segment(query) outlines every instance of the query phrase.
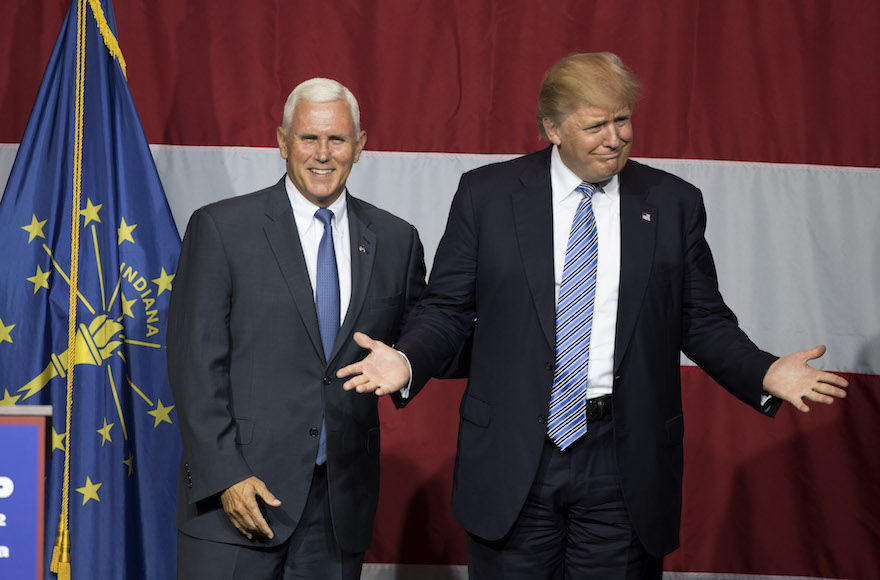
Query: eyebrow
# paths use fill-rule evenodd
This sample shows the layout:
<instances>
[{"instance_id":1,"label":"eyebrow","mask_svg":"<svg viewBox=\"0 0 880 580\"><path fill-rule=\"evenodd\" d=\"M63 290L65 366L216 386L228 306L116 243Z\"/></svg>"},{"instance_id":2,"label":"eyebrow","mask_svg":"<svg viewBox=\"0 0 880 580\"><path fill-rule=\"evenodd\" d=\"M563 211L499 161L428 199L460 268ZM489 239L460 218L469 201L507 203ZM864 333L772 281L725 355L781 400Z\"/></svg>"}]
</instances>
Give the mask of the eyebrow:
<instances>
[{"instance_id":1,"label":"eyebrow","mask_svg":"<svg viewBox=\"0 0 880 580\"><path fill-rule=\"evenodd\" d=\"M317 134L311 133L302 133L296 135L297 138L302 139L316 139L320 137ZM333 140L347 140L350 138L346 135L342 134L332 134L327 136L328 139Z\"/></svg>"}]
</instances>

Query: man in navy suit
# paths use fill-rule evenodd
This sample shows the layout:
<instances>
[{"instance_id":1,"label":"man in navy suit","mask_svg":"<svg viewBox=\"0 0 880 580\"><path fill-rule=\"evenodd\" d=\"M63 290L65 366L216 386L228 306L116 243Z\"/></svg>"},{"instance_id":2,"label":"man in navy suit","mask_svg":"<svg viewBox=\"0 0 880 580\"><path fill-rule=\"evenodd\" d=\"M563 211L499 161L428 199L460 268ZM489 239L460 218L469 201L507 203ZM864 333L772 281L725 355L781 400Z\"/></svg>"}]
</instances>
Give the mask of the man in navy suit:
<instances>
[{"instance_id":1,"label":"man in navy suit","mask_svg":"<svg viewBox=\"0 0 880 580\"><path fill-rule=\"evenodd\" d=\"M351 376L344 388L385 395L408 385L412 397L473 333L468 385L459 408L461 417L452 499L452 512L467 531L470 578L576 579L661 578L663 556L678 547L682 489L683 429L679 354L681 350L735 396L758 411L773 416L783 399L806 412L805 399L826 404L845 395L846 380L805 364L825 351L820 347L779 358L758 349L741 330L719 293L713 260L704 236L706 218L700 190L678 178L628 159L634 134L630 119L639 83L613 53L571 55L547 72L540 91L537 118L540 131L553 145L542 151L468 172L461 178L427 288L393 349L357 333L354 340L372 352L364 361L339 370L339 377ZM568 253L578 257L576 234L584 228L594 259L574 273L583 281L570 284ZM583 293L583 317L573 327L582 336L569 341L562 312L571 292ZM557 379L581 390L564 405L556 406ZM585 361L572 370L563 366L573 350ZM578 428L560 443L558 422Z\"/></svg>"},{"instance_id":2,"label":"man in navy suit","mask_svg":"<svg viewBox=\"0 0 880 580\"><path fill-rule=\"evenodd\" d=\"M317 78L299 84L289 96L276 138L288 171L273 187L213 204L196 211L187 227L171 301L167 342L169 374L180 420L183 448L178 490L178 577L186 579L358 579L365 553L370 544L378 501L380 440L377 401L344 391L335 370L362 357L365 352L350 337L356 328L393 342L399 334L402 322L424 288L425 266L419 236L412 225L349 194L345 182L365 143L366 133L360 129L358 104L351 92L336 81Z\"/></svg>"}]
</instances>

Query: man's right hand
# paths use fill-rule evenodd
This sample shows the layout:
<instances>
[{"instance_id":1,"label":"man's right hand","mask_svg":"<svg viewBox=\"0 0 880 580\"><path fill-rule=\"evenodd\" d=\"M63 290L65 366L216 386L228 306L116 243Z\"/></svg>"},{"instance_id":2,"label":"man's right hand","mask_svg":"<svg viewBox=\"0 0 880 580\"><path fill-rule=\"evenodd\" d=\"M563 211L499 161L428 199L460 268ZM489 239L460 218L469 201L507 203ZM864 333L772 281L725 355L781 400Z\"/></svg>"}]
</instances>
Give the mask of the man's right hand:
<instances>
[{"instance_id":1,"label":"man's right hand","mask_svg":"<svg viewBox=\"0 0 880 580\"><path fill-rule=\"evenodd\" d=\"M374 340L364 333L356 332L353 336L354 341L361 347L370 351L369 355L361 361L337 370L337 378L352 377L342 385L345 390L355 389L358 393L374 393L378 396L384 396L398 391L407 386L410 380L410 370L406 358L399 352L378 340Z\"/></svg>"},{"instance_id":2,"label":"man's right hand","mask_svg":"<svg viewBox=\"0 0 880 580\"><path fill-rule=\"evenodd\" d=\"M250 540L256 532L270 539L274 538L274 534L263 516L257 500L258 495L268 506L279 507L281 503L267 488L263 482L254 475L224 490L221 495L221 500L224 510L237 530Z\"/></svg>"}]
</instances>

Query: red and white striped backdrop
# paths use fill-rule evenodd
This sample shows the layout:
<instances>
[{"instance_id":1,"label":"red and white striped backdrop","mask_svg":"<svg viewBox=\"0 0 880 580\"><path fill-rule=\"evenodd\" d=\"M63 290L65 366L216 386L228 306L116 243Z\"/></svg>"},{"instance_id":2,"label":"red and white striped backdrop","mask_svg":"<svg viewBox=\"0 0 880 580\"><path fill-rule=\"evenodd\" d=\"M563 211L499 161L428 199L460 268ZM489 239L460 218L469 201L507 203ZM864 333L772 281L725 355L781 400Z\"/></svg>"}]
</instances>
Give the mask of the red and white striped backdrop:
<instances>
[{"instance_id":1,"label":"red and white striped backdrop","mask_svg":"<svg viewBox=\"0 0 880 580\"><path fill-rule=\"evenodd\" d=\"M692 180L705 191L709 233L724 295L753 339L766 349L783 354L825 342L830 351L817 365L846 375L852 384L848 400L801 415L787 407L772 422L749 410L718 388L686 360L682 361L686 415L686 461L682 548L666 559L667 577L682 578L880 578L880 421L880 262L875 254L880 237L880 4L873 0L745 0L741 2L666 1L387 0L322 3L219 0L116 0L114 8L130 86L180 230L196 206L273 183L284 171L273 141L284 99L295 83L313 76L333 77L350 87L360 101L368 149L350 177L351 192L411 220L423 235L430 264L461 171L541 147L534 118L537 89L545 69L570 52L608 50L618 53L643 81L642 97L636 108L634 157ZM448 509L462 381L438 382L399 414L383 401L383 488L375 537L364 578L464 578L464 536ZM0 13L0 153L0 187L5 181L69 0L5 0Z\"/></svg>"}]
</instances>

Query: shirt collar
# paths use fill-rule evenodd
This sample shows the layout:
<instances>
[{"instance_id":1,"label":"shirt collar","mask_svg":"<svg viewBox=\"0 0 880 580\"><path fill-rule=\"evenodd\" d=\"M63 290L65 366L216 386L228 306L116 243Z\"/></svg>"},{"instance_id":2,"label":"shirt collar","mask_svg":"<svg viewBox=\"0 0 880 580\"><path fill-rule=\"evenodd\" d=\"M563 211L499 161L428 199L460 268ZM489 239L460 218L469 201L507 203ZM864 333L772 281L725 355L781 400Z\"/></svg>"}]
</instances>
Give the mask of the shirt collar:
<instances>
[{"instance_id":1,"label":"shirt collar","mask_svg":"<svg viewBox=\"0 0 880 580\"><path fill-rule=\"evenodd\" d=\"M315 213L319 208L305 198L293 184L289 176L285 176L285 187L287 195L290 201L298 229L303 233L313 226L316 220ZM327 208L334 212L333 228L338 229L342 227L344 222L347 221L347 188L332 205Z\"/></svg>"},{"instance_id":2,"label":"shirt collar","mask_svg":"<svg viewBox=\"0 0 880 580\"><path fill-rule=\"evenodd\" d=\"M574 190L584 181L576 175L566 166L562 160L556 145L552 145L550 168L552 195L553 202L555 205L571 195L582 195ZM613 176L611 180L604 186L598 189L595 195L607 195L609 199L614 200L619 196L619 174Z\"/></svg>"}]
</instances>

